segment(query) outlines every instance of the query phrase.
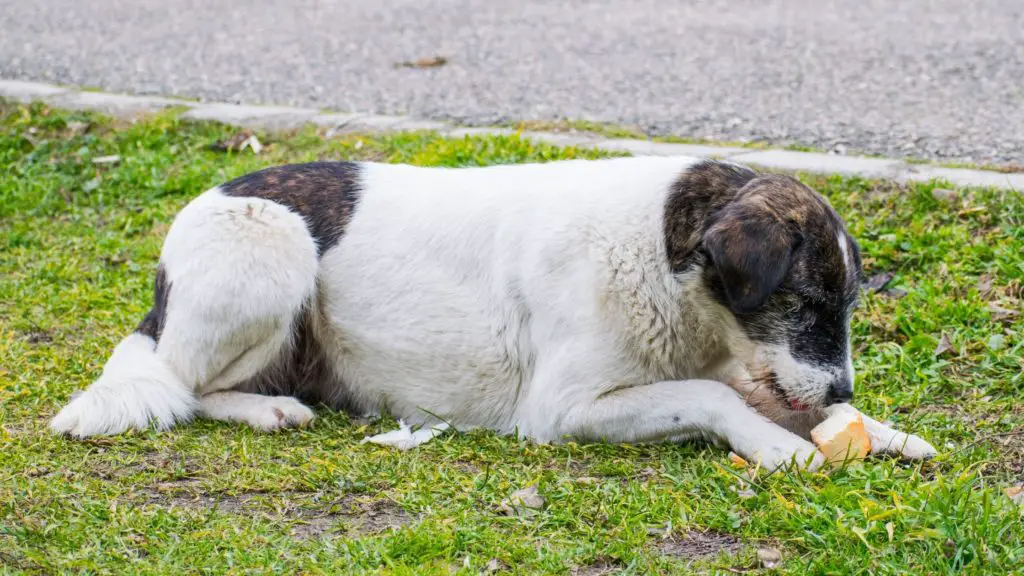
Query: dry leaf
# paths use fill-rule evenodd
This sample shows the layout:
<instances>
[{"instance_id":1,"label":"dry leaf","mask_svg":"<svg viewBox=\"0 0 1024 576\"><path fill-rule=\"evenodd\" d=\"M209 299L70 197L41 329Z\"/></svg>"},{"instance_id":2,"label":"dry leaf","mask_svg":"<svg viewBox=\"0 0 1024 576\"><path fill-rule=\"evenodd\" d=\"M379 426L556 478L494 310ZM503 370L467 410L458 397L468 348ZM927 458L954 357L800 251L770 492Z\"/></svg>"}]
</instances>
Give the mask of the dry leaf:
<instances>
[{"instance_id":1,"label":"dry leaf","mask_svg":"<svg viewBox=\"0 0 1024 576\"><path fill-rule=\"evenodd\" d=\"M781 563L782 555L778 549L774 548L758 548L757 553L758 561L763 568L771 569L776 567Z\"/></svg>"},{"instance_id":2,"label":"dry leaf","mask_svg":"<svg viewBox=\"0 0 1024 576\"><path fill-rule=\"evenodd\" d=\"M902 289L896 288L885 290L882 294L887 297L896 299L900 299L907 295L907 291Z\"/></svg>"},{"instance_id":3,"label":"dry leaf","mask_svg":"<svg viewBox=\"0 0 1024 576\"><path fill-rule=\"evenodd\" d=\"M940 340L934 352L934 356L939 357L951 352L953 352L952 344L947 334L946 333L942 333Z\"/></svg>"},{"instance_id":4,"label":"dry leaf","mask_svg":"<svg viewBox=\"0 0 1024 576\"><path fill-rule=\"evenodd\" d=\"M249 147L254 153L258 155L264 147L256 136L250 130L246 130L232 136L226 140L217 142L210 146L211 150L239 152Z\"/></svg>"},{"instance_id":5,"label":"dry leaf","mask_svg":"<svg viewBox=\"0 0 1024 576\"><path fill-rule=\"evenodd\" d=\"M442 56L433 56L431 57L426 57L411 61L405 61L394 64L396 68L416 68L421 69L441 67L447 64L448 62L447 58Z\"/></svg>"},{"instance_id":6,"label":"dry leaf","mask_svg":"<svg viewBox=\"0 0 1024 576\"><path fill-rule=\"evenodd\" d=\"M119 162L121 159L119 155L109 155L107 156L102 156L93 158L92 161L93 164L113 164Z\"/></svg>"},{"instance_id":7,"label":"dry leaf","mask_svg":"<svg viewBox=\"0 0 1024 576\"><path fill-rule=\"evenodd\" d=\"M735 467L744 468L748 466L747 461L738 455L731 451L728 456L729 459Z\"/></svg>"},{"instance_id":8,"label":"dry leaf","mask_svg":"<svg viewBox=\"0 0 1024 576\"><path fill-rule=\"evenodd\" d=\"M1018 485L1014 486L1008 487L1003 492L1016 504L1024 504L1024 485Z\"/></svg>"},{"instance_id":9,"label":"dry leaf","mask_svg":"<svg viewBox=\"0 0 1024 576\"><path fill-rule=\"evenodd\" d=\"M989 274L984 274L979 277L977 289L982 297L987 297L992 291L993 287L994 277Z\"/></svg>"},{"instance_id":10,"label":"dry leaf","mask_svg":"<svg viewBox=\"0 0 1024 576\"><path fill-rule=\"evenodd\" d=\"M492 558L492 559L488 561L485 567L484 572L488 574L496 572L504 568L505 567L501 561L496 558Z\"/></svg>"},{"instance_id":11,"label":"dry leaf","mask_svg":"<svg viewBox=\"0 0 1024 576\"><path fill-rule=\"evenodd\" d=\"M895 276L892 272L882 272L873 275L867 280L863 286L865 291L876 293L884 289Z\"/></svg>"},{"instance_id":12,"label":"dry leaf","mask_svg":"<svg viewBox=\"0 0 1024 576\"><path fill-rule=\"evenodd\" d=\"M885 529L888 536L888 540L891 544L894 538L894 525L892 521L885 523Z\"/></svg>"},{"instance_id":13,"label":"dry leaf","mask_svg":"<svg viewBox=\"0 0 1024 576\"><path fill-rule=\"evenodd\" d=\"M742 500L750 499L756 496L756 494L751 488L747 487L737 491L737 496Z\"/></svg>"},{"instance_id":14,"label":"dry leaf","mask_svg":"<svg viewBox=\"0 0 1024 576\"><path fill-rule=\"evenodd\" d=\"M993 303L990 303L987 308L991 315L992 319L998 322L1014 318L1020 313L1016 310L1007 309Z\"/></svg>"},{"instance_id":15,"label":"dry leaf","mask_svg":"<svg viewBox=\"0 0 1024 576\"><path fill-rule=\"evenodd\" d=\"M502 501L499 509L509 516L523 516L535 514L537 510L543 508L545 502L544 498L537 493L537 486L534 484L515 492L507 499Z\"/></svg>"}]
</instances>

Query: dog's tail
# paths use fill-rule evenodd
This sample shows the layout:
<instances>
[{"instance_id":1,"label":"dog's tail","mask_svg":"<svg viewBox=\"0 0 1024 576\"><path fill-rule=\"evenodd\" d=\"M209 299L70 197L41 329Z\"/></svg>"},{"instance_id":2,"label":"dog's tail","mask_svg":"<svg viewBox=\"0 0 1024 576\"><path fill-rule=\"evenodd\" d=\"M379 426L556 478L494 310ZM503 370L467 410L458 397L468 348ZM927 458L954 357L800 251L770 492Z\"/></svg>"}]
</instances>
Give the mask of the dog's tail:
<instances>
[{"instance_id":1,"label":"dog's tail","mask_svg":"<svg viewBox=\"0 0 1024 576\"><path fill-rule=\"evenodd\" d=\"M164 430L177 422L189 420L198 408L198 400L192 389L179 379L156 353L156 343L151 335L144 333L145 321L139 329L121 341L105 365L101 376L89 388L87 392L76 392L71 401L50 421L50 429L55 432L82 438L97 435L116 434L130 428L143 429L151 424Z\"/></svg>"}]
</instances>

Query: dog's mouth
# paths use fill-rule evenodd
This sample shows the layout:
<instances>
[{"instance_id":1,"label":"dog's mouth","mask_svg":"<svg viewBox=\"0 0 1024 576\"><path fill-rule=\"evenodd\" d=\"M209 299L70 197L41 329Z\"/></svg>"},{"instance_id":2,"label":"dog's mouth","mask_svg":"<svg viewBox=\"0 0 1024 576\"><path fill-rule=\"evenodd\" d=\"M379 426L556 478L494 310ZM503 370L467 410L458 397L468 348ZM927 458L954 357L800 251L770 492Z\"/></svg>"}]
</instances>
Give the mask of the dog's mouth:
<instances>
[{"instance_id":1,"label":"dog's mouth","mask_svg":"<svg viewBox=\"0 0 1024 576\"><path fill-rule=\"evenodd\" d=\"M780 386L776 372L770 372L765 379L765 383L782 405L794 411L806 411L810 409L809 405L795 398L790 397L782 387Z\"/></svg>"}]
</instances>

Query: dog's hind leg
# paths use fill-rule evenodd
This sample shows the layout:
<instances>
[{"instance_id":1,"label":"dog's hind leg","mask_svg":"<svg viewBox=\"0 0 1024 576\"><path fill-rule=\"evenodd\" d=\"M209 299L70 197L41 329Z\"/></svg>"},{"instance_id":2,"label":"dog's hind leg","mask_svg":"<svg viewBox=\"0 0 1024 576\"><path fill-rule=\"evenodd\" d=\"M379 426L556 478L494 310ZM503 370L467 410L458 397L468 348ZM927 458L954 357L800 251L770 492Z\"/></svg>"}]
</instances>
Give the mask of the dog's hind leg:
<instances>
[{"instance_id":1,"label":"dog's hind leg","mask_svg":"<svg viewBox=\"0 0 1024 576\"><path fill-rule=\"evenodd\" d=\"M214 420L232 422L243 422L258 430L271 431L287 427L304 426L314 419L314 412L295 398L286 396L272 396L234 391L221 391L201 396L199 413L202 417Z\"/></svg>"},{"instance_id":2,"label":"dog's hind leg","mask_svg":"<svg viewBox=\"0 0 1024 576\"><path fill-rule=\"evenodd\" d=\"M64 407L51 422L51 430L79 437L120 433L130 428L143 429L154 423L160 429L192 418L200 408L200 396L226 390L254 376L284 355L291 344L295 322L314 298L318 263L316 245L302 217L280 204L265 199L227 196L216 188L195 199L178 215L165 241L158 271L154 308L133 334L122 341L106 364L101 377ZM263 406L276 421L275 405Z\"/></svg>"}]
</instances>

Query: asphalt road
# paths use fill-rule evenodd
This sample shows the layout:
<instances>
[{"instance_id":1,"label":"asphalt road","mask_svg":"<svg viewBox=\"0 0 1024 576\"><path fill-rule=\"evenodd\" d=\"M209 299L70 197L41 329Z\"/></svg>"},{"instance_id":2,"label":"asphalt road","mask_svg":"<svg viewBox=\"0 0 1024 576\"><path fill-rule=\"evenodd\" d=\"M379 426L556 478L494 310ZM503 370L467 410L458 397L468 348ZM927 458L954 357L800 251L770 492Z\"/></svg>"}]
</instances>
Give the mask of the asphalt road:
<instances>
[{"instance_id":1,"label":"asphalt road","mask_svg":"<svg viewBox=\"0 0 1024 576\"><path fill-rule=\"evenodd\" d=\"M78 84L117 91L198 97L203 99L320 106L343 111L397 113L478 124L509 120L570 118L639 125L651 133L728 140L760 140L853 152L987 163L1024 163L1024 1L1015 0L705 0L0 0L0 77ZM447 65L428 69L396 67L396 63L436 55L447 57Z\"/></svg>"}]
</instances>

